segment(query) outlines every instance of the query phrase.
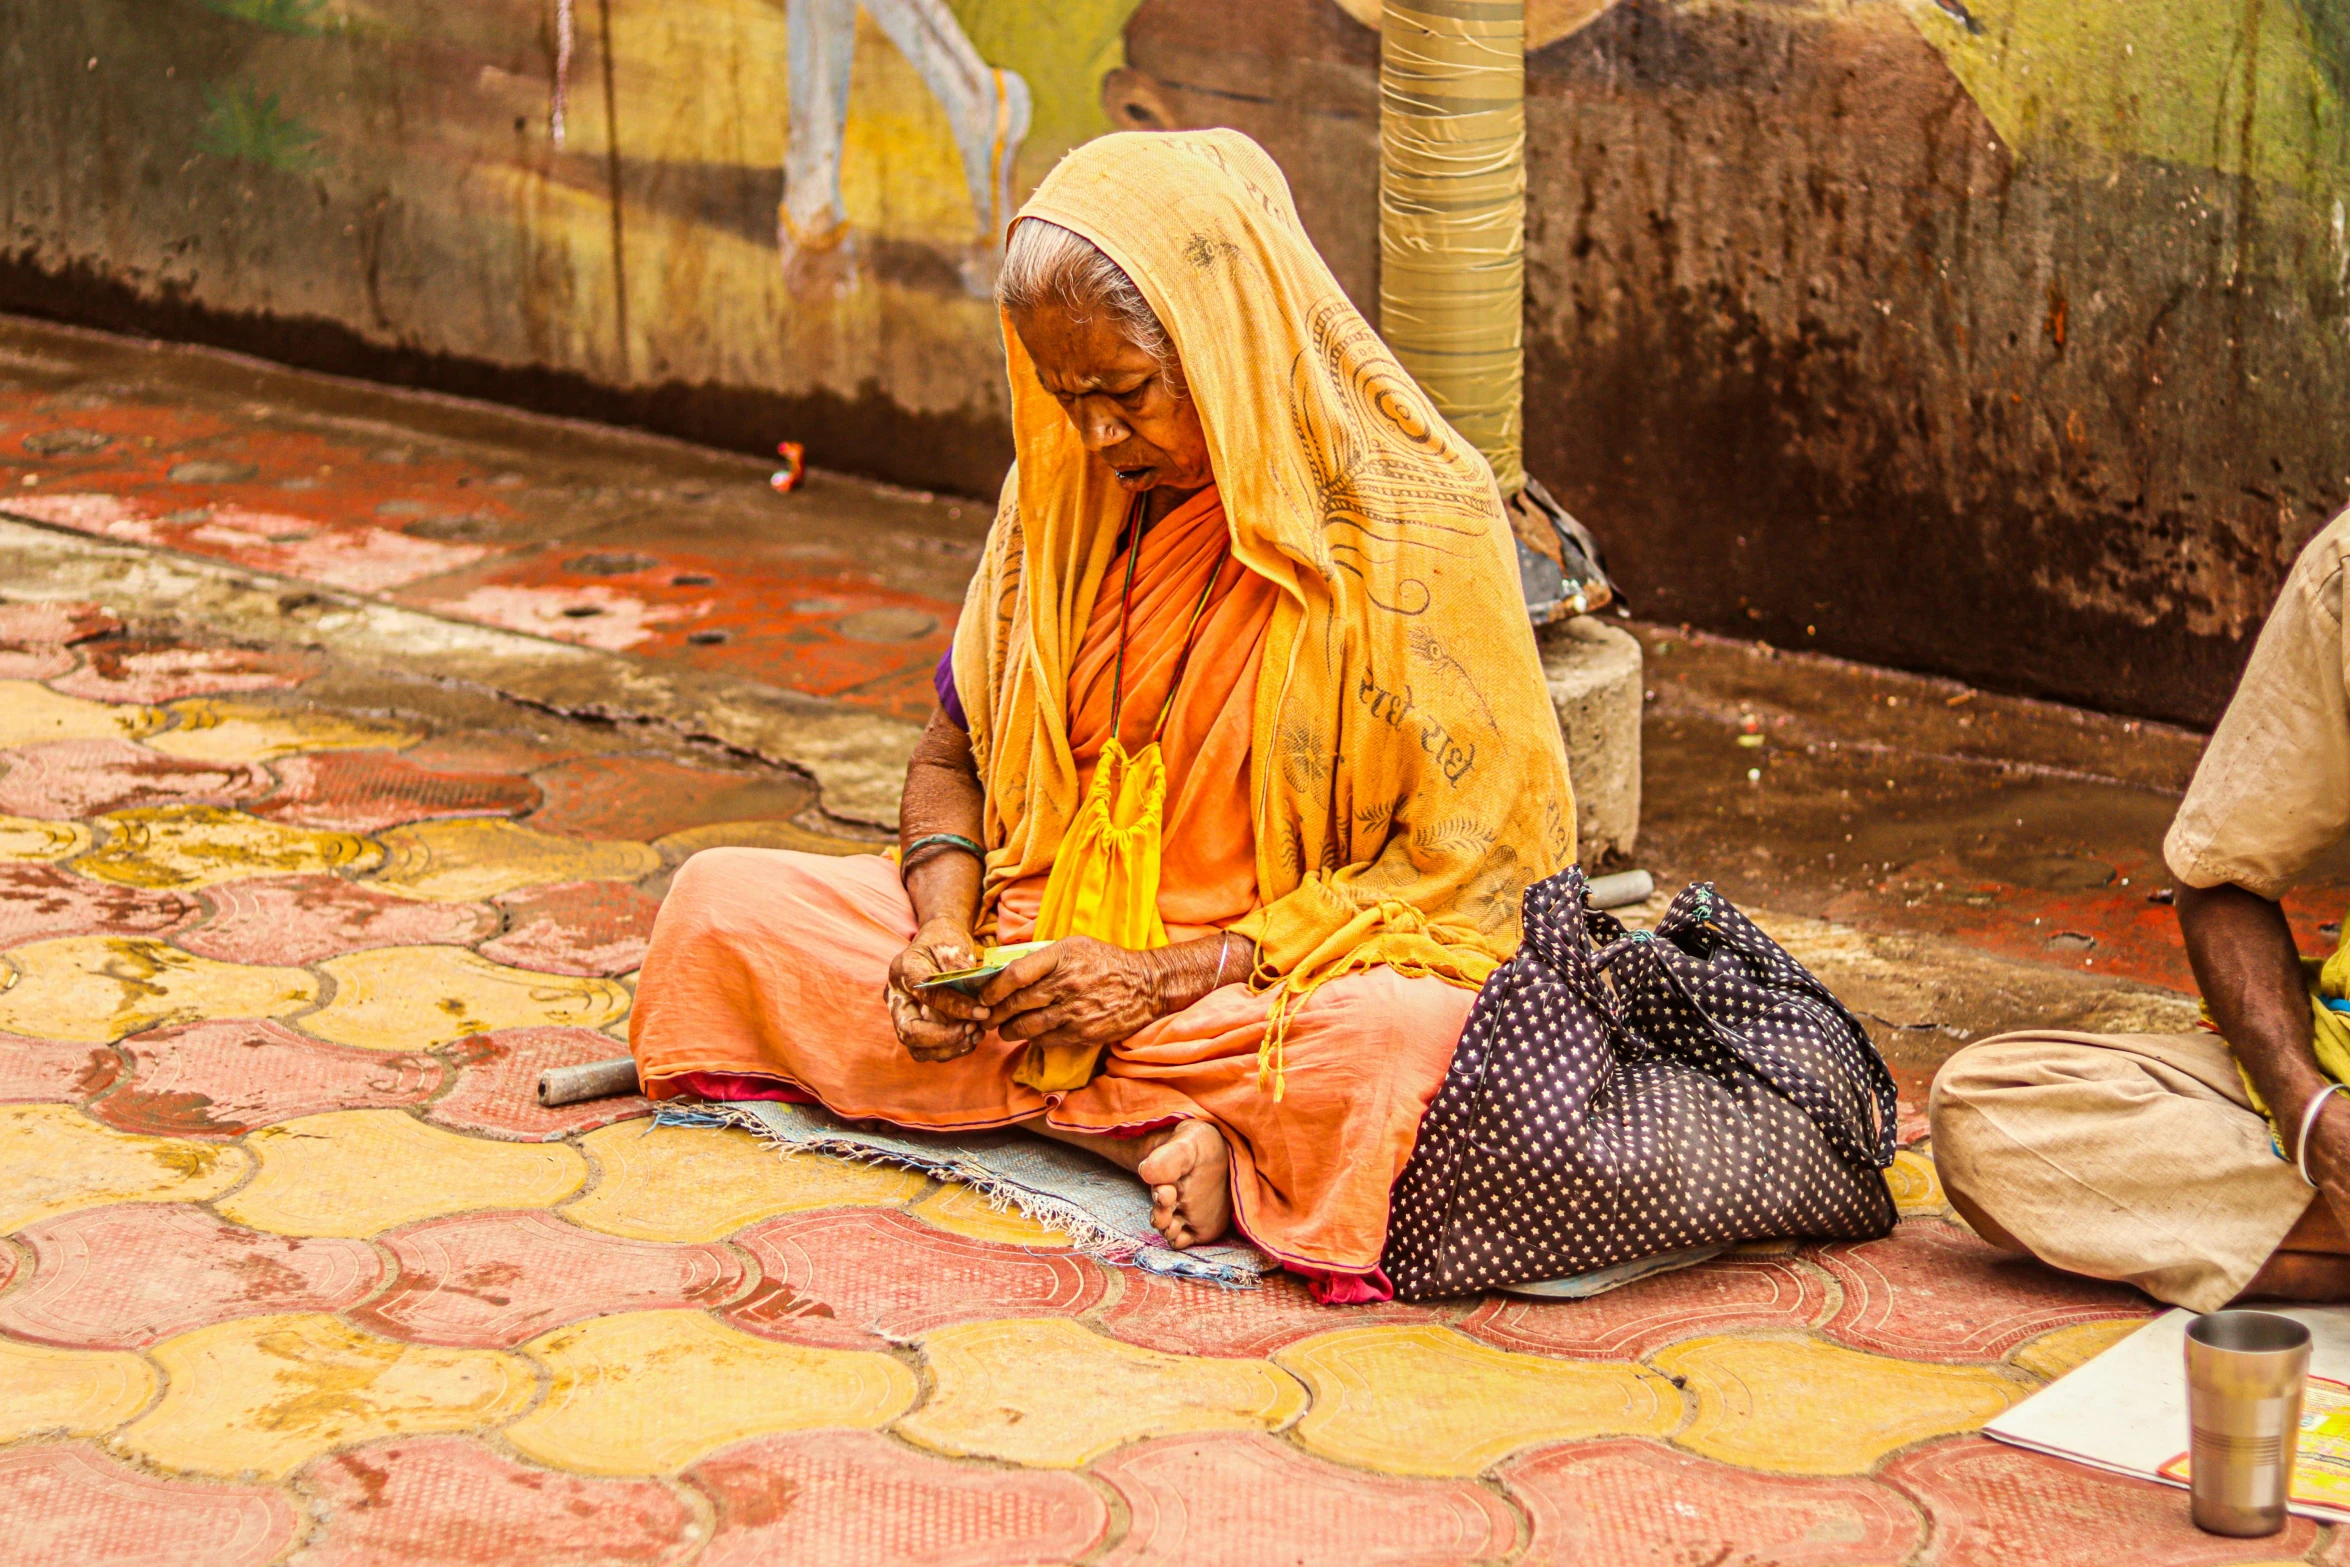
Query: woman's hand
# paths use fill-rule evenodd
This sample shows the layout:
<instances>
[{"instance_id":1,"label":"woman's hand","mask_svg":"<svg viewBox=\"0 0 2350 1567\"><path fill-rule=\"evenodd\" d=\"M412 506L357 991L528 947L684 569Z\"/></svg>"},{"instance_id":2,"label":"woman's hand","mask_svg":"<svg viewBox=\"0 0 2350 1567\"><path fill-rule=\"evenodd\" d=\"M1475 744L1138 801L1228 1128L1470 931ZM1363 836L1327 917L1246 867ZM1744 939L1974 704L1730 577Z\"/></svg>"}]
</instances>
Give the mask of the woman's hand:
<instances>
[{"instance_id":1,"label":"woman's hand","mask_svg":"<svg viewBox=\"0 0 2350 1567\"><path fill-rule=\"evenodd\" d=\"M914 987L938 974L975 966L981 957L967 922L941 915L926 922L890 968L887 996L891 1018L899 1039L917 1061L940 1062L958 1058L974 1049L989 1017L989 1009L971 998L946 988L916 995Z\"/></svg>"},{"instance_id":2,"label":"woman's hand","mask_svg":"<svg viewBox=\"0 0 2350 1567\"><path fill-rule=\"evenodd\" d=\"M991 980L977 998L1005 1040L1031 1040L1050 1046L1110 1045L1123 1041L1171 1009L1164 992L1164 967L1153 954L1133 952L1087 937L1071 935L1017 961Z\"/></svg>"}]
</instances>

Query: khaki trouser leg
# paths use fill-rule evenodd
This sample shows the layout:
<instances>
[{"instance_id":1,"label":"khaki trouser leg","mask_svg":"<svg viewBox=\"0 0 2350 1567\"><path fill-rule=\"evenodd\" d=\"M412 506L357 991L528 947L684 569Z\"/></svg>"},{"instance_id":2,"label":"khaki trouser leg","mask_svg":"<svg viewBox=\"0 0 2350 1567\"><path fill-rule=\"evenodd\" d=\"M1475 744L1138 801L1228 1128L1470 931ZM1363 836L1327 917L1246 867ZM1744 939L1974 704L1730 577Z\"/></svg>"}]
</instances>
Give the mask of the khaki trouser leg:
<instances>
[{"instance_id":1,"label":"khaki trouser leg","mask_svg":"<svg viewBox=\"0 0 2350 1567\"><path fill-rule=\"evenodd\" d=\"M2200 1311L2215 1310L2242 1290L2305 1210L2314 1194L2272 1150L2267 1124L2249 1105L2232 1055L2211 1033L2109 1036L2048 1031L2005 1034L1956 1054L1937 1075L1931 1094L1932 1151L1941 1177L2043 1260L2070 1272L2128 1282L2160 1300Z\"/></svg>"}]
</instances>

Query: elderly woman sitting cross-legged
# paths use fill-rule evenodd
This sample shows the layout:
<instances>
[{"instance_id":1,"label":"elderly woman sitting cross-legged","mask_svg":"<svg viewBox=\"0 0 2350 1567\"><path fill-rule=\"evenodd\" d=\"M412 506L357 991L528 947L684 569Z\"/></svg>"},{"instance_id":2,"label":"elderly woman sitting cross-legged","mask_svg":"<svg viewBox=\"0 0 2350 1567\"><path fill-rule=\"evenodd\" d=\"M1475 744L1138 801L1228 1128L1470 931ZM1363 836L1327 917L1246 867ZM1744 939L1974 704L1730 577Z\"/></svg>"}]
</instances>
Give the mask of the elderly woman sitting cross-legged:
<instances>
[{"instance_id":1,"label":"elderly woman sitting cross-legged","mask_svg":"<svg viewBox=\"0 0 2350 1567\"><path fill-rule=\"evenodd\" d=\"M632 1032L642 1078L654 1095L813 1098L838 1114L936 1131L1024 1124L1134 1169L1153 1190L1153 1222L1178 1247L1214 1240L1233 1226L1336 1299L1378 1298L1389 1197L1483 978L1516 949L1521 893L1572 857L1574 806L1492 476L1389 356L1309 245L1276 167L1244 136L1211 133L1106 136L1067 157L1011 229L1000 288L1018 457L906 783L899 864L741 848L697 854L676 876L643 969ZM1042 940L971 998L916 986L999 945Z\"/></svg>"}]
</instances>

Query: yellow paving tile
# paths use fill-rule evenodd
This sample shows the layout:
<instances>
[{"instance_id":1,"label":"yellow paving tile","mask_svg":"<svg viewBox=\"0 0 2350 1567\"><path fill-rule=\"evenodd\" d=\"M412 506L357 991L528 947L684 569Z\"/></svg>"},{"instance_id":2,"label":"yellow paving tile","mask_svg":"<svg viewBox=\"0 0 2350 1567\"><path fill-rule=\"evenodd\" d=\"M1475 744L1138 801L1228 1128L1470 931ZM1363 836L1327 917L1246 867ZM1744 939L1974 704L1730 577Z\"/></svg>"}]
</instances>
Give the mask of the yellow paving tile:
<instances>
[{"instance_id":1,"label":"yellow paving tile","mask_svg":"<svg viewBox=\"0 0 2350 1567\"><path fill-rule=\"evenodd\" d=\"M1312 1391L1312 1407L1297 1428L1301 1445L1342 1462L1390 1473L1456 1477L1477 1474L1508 1453L1531 1443L1618 1434L1668 1435L1683 1420L1684 1400L1668 1380L1638 1365L1566 1361L1495 1349L1442 1326L1421 1324L1344 1329L1279 1350L1273 1359L1299 1376Z\"/></svg>"},{"instance_id":2,"label":"yellow paving tile","mask_svg":"<svg viewBox=\"0 0 2350 1567\"><path fill-rule=\"evenodd\" d=\"M169 1378L162 1400L116 1439L116 1448L168 1468L223 1476L250 1471L269 1481L280 1480L313 1457L334 1447L400 1434L467 1432L499 1424L527 1406L536 1388L536 1369L523 1357L495 1351L409 1345L366 1333L329 1314L301 1313L241 1318L167 1339L150 1351Z\"/></svg>"},{"instance_id":3,"label":"yellow paving tile","mask_svg":"<svg viewBox=\"0 0 2350 1567\"><path fill-rule=\"evenodd\" d=\"M207 1201L234 1186L251 1166L248 1155L238 1147L116 1132L92 1121L72 1107L60 1105L0 1106L0 1233L12 1232L40 1220L80 1208L127 1201Z\"/></svg>"},{"instance_id":4,"label":"yellow paving tile","mask_svg":"<svg viewBox=\"0 0 2350 1567\"><path fill-rule=\"evenodd\" d=\"M87 849L92 840L89 828L77 822L0 816L0 861L54 861L68 858Z\"/></svg>"},{"instance_id":5,"label":"yellow paving tile","mask_svg":"<svg viewBox=\"0 0 2350 1567\"><path fill-rule=\"evenodd\" d=\"M1276 1430L1296 1417L1307 1401L1303 1387L1266 1362L1165 1354L1110 1339L1064 1317L963 1324L928 1335L921 1342L935 1388L923 1407L900 1422L898 1432L916 1442L949 1455L990 1457L1037 1467L1074 1468L1126 1443L1149 1437L1212 1430Z\"/></svg>"},{"instance_id":6,"label":"yellow paving tile","mask_svg":"<svg viewBox=\"0 0 2350 1567\"><path fill-rule=\"evenodd\" d=\"M370 883L399 896L436 901L477 901L524 887L570 881L635 881L660 869L660 855L647 844L627 841L578 839L548 834L504 819L461 819L428 822L391 830L382 836L388 859Z\"/></svg>"},{"instance_id":7,"label":"yellow paving tile","mask_svg":"<svg viewBox=\"0 0 2350 1567\"><path fill-rule=\"evenodd\" d=\"M1932 1159L1912 1150L1904 1150L1896 1155L1894 1162L1883 1174L1900 1214L1906 1217L1917 1214L1941 1214L1949 1206Z\"/></svg>"},{"instance_id":8,"label":"yellow paving tile","mask_svg":"<svg viewBox=\"0 0 2350 1567\"><path fill-rule=\"evenodd\" d=\"M301 1022L303 1030L333 1042L380 1050L420 1051L498 1029L559 1025L599 1028L626 1015L631 1001L625 988L610 980L550 974L504 966L457 946L382 947L334 958L318 966L336 985L330 1001Z\"/></svg>"},{"instance_id":9,"label":"yellow paving tile","mask_svg":"<svg viewBox=\"0 0 2350 1567\"><path fill-rule=\"evenodd\" d=\"M886 1353L816 1349L767 1341L722 1325L700 1311L674 1310L611 1315L548 1334L523 1347L552 1372L545 1402L504 1433L516 1448L541 1462L575 1472L607 1475L672 1473L721 1446L757 1435L822 1428L876 1429L913 1404L917 1379L905 1365Z\"/></svg>"},{"instance_id":10,"label":"yellow paving tile","mask_svg":"<svg viewBox=\"0 0 2350 1567\"><path fill-rule=\"evenodd\" d=\"M47 1432L96 1437L112 1430L144 1407L154 1393L156 1377L141 1356L125 1352L58 1349L0 1339L0 1444Z\"/></svg>"},{"instance_id":11,"label":"yellow paving tile","mask_svg":"<svg viewBox=\"0 0 2350 1567\"><path fill-rule=\"evenodd\" d=\"M192 888L252 877L371 869L383 859L379 845L348 833L283 826L221 807L181 804L112 813L97 819L109 829L105 844L75 861L76 871L112 883L147 888Z\"/></svg>"},{"instance_id":12,"label":"yellow paving tile","mask_svg":"<svg viewBox=\"0 0 2350 1567\"><path fill-rule=\"evenodd\" d=\"M1737 1465L1781 1473L1825 1475L1862 1473L1895 1448L1930 1437L1974 1430L2031 1391L2020 1379L1987 1367L1948 1366L1889 1359L1804 1337L1699 1337L1652 1354L1650 1364L1685 1381L1698 1406L1693 1422L1675 1441L1691 1451Z\"/></svg>"},{"instance_id":13,"label":"yellow paving tile","mask_svg":"<svg viewBox=\"0 0 2350 1567\"><path fill-rule=\"evenodd\" d=\"M2146 1318L2081 1323L2042 1334L2021 1345L2007 1357L2016 1365L2049 1381L2060 1378L2146 1326Z\"/></svg>"},{"instance_id":14,"label":"yellow paving tile","mask_svg":"<svg viewBox=\"0 0 2350 1567\"><path fill-rule=\"evenodd\" d=\"M657 839L655 846L672 860L680 860L709 847L731 846L786 849L833 856L879 853L887 844L817 832L787 820L721 822L693 827Z\"/></svg>"},{"instance_id":15,"label":"yellow paving tile","mask_svg":"<svg viewBox=\"0 0 2350 1567\"><path fill-rule=\"evenodd\" d=\"M474 1209L548 1207L582 1186L588 1170L577 1152L563 1143L519 1144L467 1136L426 1125L400 1110L374 1109L330 1112L290 1120L252 1133L245 1142L260 1164L252 1183L218 1204L223 1215L254 1228L290 1235L364 1237L423 1218Z\"/></svg>"},{"instance_id":16,"label":"yellow paving tile","mask_svg":"<svg viewBox=\"0 0 2350 1567\"><path fill-rule=\"evenodd\" d=\"M33 681L0 680L0 747L16 747L58 741L109 738L137 739L158 727L163 717L152 707L118 704L63 696Z\"/></svg>"},{"instance_id":17,"label":"yellow paving tile","mask_svg":"<svg viewBox=\"0 0 2350 1567\"><path fill-rule=\"evenodd\" d=\"M1039 1248L1066 1248L1074 1244L1071 1235L1020 1214L1015 1208L992 1209L989 1199L967 1184L949 1181L914 1204L909 1212L935 1227L974 1239L1008 1245Z\"/></svg>"},{"instance_id":18,"label":"yellow paving tile","mask_svg":"<svg viewBox=\"0 0 2350 1567\"><path fill-rule=\"evenodd\" d=\"M563 1211L563 1217L585 1227L633 1239L679 1242L713 1242L751 1223L782 1213L838 1206L895 1206L921 1192L926 1179L913 1172L882 1165L859 1164L817 1153L785 1154L738 1128L660 1127L639 1119L603 1128L580 1140L599 1170L595 1188Z\"/></svg>"},{"instance_id":19,"label":"yellow paving tile","mask_svg":"<svg viewBox=\"0 0 2350 1567\"><path fill-rule=\"evenodd\" d=\"M172 728L145 741L153 749L184 758L218 762L259 762L307 751L345 749L400 749L417 743L422 733L395 723L342 716L305 708L281 708L247 700L199 697L170 703L165 711L175 720Z\"/></svg>"},{"instance_id":20,"label":"yellow paving tile","mask_svg":"<svg viewBox=\"0 0 2350 1567\"><path fill-rule=\"evenodd\" d=\"M17 980L0 994L0 1032L100 1044L160 1026L218 1018L284 1017L316 1002L319 983L303 970L224 963L186 954L157 939L89 935L26 944L5 954Z\"/></svg>"}]
</instances>

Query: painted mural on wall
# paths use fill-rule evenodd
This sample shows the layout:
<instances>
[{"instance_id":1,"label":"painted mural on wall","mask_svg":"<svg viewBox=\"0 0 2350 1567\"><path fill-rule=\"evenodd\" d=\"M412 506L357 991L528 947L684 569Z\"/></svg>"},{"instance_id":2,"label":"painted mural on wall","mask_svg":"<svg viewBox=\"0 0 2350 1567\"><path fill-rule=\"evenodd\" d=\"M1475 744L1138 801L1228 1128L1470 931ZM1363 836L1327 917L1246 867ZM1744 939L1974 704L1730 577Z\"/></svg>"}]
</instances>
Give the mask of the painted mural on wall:
<instances>
[{"instance_id":1,"label":"painted mural on wall","mask_svg":"<svg viewBox=\"0 0 2350 1567\"><path fill-rule=\"evenodd\" d=\"M2350 9L2313 0L1529 0L1529 465L1603 533L1643 607L1661 615L2180 717L2213 711L2292 549L2350 494L2350 441L2309 409L2350 405ZM1008 454L991 284L1004 218L1064 150L1107 129L1231 125L1257 136L1289 171L1307 225L1358 302L1376 300L1377 3L1366 0L0 0L10 156L0 160L0 302L150 301L164 321L300 360L329 338L379 347L422 380L469 364L612 391L624 416L712 440L812 434L814 460L967 491L986 490Z\"/></svg>"}]
</instances>

